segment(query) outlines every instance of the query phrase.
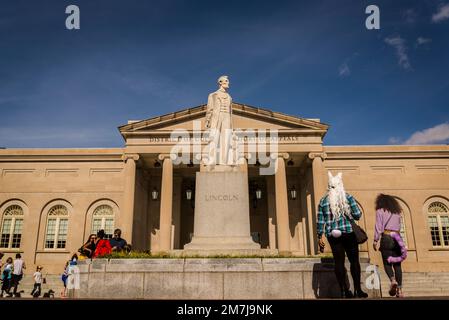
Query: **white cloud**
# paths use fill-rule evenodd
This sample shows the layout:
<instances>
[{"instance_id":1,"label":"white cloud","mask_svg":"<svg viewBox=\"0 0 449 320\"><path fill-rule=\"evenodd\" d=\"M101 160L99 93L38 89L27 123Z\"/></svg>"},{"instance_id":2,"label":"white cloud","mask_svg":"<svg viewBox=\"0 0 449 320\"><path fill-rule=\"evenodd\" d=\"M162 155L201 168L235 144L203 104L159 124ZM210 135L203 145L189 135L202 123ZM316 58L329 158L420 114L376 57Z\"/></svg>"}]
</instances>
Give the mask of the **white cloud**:
<instances>
[{"instance_id":1,"label":"white cloud","mask_svg":"<svg viewBox=\"0 0 449 320\"><path fill-rule=\"evenodd\" d=\"M417 18L417 14L413 8L409 8L402 12L403 19L408 23L411 24L415 23Z\"/></svg>"},{"instance_id":2,"label":"white cloud","mask_svg":"<svg viewBox=\"0 0 449 320\"><path fill-rule=\"evenodd\" d=\"M388 143L391 144L395 145L396 144L401 144L401 139L397 137L391 137L390 139L389 137Z\"/></svg>"},{"instance_id":3,"label":"white cloud","mask_svg":"<svg viewBox=\"0 0 449 320\"><path fill-rule=\"evenodd\" d=\"M405 44L405 40L400 37L401 36L397 36L395 37L391 37L385 38L385 42L396 50L396 53L399 59L398 64L403 68L407 70L411 68L411 67L407 53L407 48Z\"/></svg>"},{"instance_id":4,"label":"white cloud","mask_svg":"<svg viewBox=\"0 0 449 320\"><path fill-rule=\"evenodd\" d=\"M338 71L340 77L346 77L350 76L352 72L350 67L349 66L350 62L351 62L356 59L359 55L359 53L357 52L355 52L345 59L343 63L339 66Z\"/></svg>"},{"instance_id":5,"label":"white cloud","mask_svg":"<svg viewBox=\"0 0 449 320\"><path fill-rule=\"evenodd\" d=\"M345 61L341 66L340 64L339 71L339 76L344 77L346 77L350 75L351 73L351 71L347 63Z\"/></svg>"},{"instance_id":6,"label":"white cloud","mask_svg":"<svg viewBox=\"0 0 449 320\"><path fill-rule=\"evenodd\" d=\"M409 145L432 144L443 143L449 140L449 123L442 123L444 124L437 125L431 128L416 132L412 134L410 138L405 141L404 144Z\"/></svg>"},{"instance_id":7,"label":"white cloud","mask_svg":"<svg viewBox=\"0 0 449 320\"><path fill-rule=\"evenodd\" d=\"M437 23L441 22L445 20L449 19L449 4L445 4L440 7L438 12L432 15L432 22Z\"/></svg>"},{"instance_id":8,"label":"white cloud","mask_svg":"<svg viewBox=\"0 0 449 320\"><path fill-rule=\"evenodd\" d=\"M416 41L417 46L432 42L432 39L428 38L420 37L418 37Z\"/></svg>"}]
</instances>

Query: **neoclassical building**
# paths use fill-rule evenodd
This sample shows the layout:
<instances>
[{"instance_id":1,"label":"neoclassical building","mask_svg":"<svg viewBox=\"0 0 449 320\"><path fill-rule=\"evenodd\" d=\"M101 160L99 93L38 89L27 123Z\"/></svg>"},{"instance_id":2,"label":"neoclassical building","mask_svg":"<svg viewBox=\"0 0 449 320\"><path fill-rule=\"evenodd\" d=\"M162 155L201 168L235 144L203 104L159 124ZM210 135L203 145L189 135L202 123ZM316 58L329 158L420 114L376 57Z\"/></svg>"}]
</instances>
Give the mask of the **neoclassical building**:
<instances>
[{"instance_id":1,"label":"neoclassical building","mask_svg":"<svg viewBox=\"0 0 449 320\"><path fill-rule=\"evenodd\" d=\"M118 128L125 141L124 148L97 149L0 149L0 199L1 231L0 250L10 256L20 251L28 265L42 264L48 272L60 273L65 260L85 242L89 235L102 228L110 236L115 228L122 228L123 236L136 250L156 252L181 249L192 239L195 210L195 175L202 167L194 160L178 164L170 150L181 141L171 136L173 130L180 129L188 134L187 143L194 140L195 122L203 131L206 105L188 109L140 121L132 121ZM363 212L361 223L372 238L361 247L362 254L381 264L379 253L373 251L371 244L375 221L374 200L378 193L390 193L398 199L403 209L403 234L410 252L404 268L409 271L449 271L449 146L323 146L323 139L329 127L316 119L305 119L247 105L233 103L233 128L277 130L277 152L268 155L276 160L277 170L274 175L262 175L260 170L263 164L249 155L243 165L248 174L250 202L250 226L253 239L266 249L274 249L300 256L316 255L316 209L318 201L326 191L328 170L334 173L342 171L346 190L355 196ZM246 147L253 143L265 143L257 137L254 142L250 139L245 140Z\"/></svg>"}]
</instances>

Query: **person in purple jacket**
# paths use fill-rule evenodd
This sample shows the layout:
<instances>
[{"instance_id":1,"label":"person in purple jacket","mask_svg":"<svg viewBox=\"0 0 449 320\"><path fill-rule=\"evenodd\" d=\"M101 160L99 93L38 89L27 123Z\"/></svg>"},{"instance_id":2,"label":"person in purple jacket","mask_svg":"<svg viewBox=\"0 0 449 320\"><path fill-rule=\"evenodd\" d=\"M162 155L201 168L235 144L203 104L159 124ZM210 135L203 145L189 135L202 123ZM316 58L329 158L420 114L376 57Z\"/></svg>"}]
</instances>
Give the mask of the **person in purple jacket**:
<instances>
[{"instance_id":1,"label":"person in purple jacket","mask_svg":"<svg viewBox=\"0 0 449 320\"><path fill-rule=\"evenodd\" d=\"M389 292L390 296L403 297L402 288L402 275L401 262L407 257L407 250L400 234L401 226L401 216L402 208L396 199L389 195L383 194L379 194L376 200L376 220L373 247L375 251L380 250L385 270L391 282ZM379 238L380 240L380 247L379 244Z\"/></svg>"}]
</instances>

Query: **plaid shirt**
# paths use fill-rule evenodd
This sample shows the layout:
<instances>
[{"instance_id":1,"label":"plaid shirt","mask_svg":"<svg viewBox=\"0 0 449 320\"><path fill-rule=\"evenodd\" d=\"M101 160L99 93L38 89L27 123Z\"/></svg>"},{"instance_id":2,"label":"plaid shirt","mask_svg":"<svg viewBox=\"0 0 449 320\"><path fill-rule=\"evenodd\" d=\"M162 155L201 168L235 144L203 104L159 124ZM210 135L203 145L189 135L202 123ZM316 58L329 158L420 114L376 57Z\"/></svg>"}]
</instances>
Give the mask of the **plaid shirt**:
<instances>
[{"instance_id":1,"label":"plaid shirt","mask_svg":"<svg viewBox=\"0 0 449 320\"><path fill-rule=\"evenodd\" d=\"M332 230L337 229L344 233L350 233L353 231L351 226L350 221L343 213L338 219L333 220L333 215L331 212L330 205L328 199L328 194L320 200L319 206L318 204L317 232L319 239L324 232L327 238L330 236ZM361 212L353 196L346 194L347 199L351 210L351 215L354 220L359 220L361 216Z\"/></svg>"}]
</instances>

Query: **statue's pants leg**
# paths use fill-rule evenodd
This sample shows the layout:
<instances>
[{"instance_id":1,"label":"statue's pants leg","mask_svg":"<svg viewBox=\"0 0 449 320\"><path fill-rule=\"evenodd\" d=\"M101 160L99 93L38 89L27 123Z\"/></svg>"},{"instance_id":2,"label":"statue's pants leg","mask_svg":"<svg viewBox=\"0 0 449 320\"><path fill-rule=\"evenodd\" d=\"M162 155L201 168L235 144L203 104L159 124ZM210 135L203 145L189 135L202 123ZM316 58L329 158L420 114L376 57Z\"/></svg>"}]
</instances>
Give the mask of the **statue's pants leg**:
<instances>
[{"instance_id":1,"label":"statue's pants leg","mask_svg":"<svg viewBox=\"0 0 449 320\"><path fill-rule=\"evenodd\" d=\"M220 133L219 126L220 128L220 123L219 121L217 128L215 128L211 129L210 134L212 134L212 138L208 146L208 165L213 165L217 164L219 159L217 156L219 140L220 140Z\"/></svg>"},{"instance_id":2,"label":"statue's pants leg","mask_svg":"<svg viewBox=\"0 0 449 320\"><path fill-rule=\"evenodd\" d=\"M229 159L229 153L231 146L231 140L232 136L231 123L230 115L227 113L223 113L220 117L220 135L219 148L220 152L219 159L219 164L225 165L230 164Z\"/></svg>"}]
</instances>

